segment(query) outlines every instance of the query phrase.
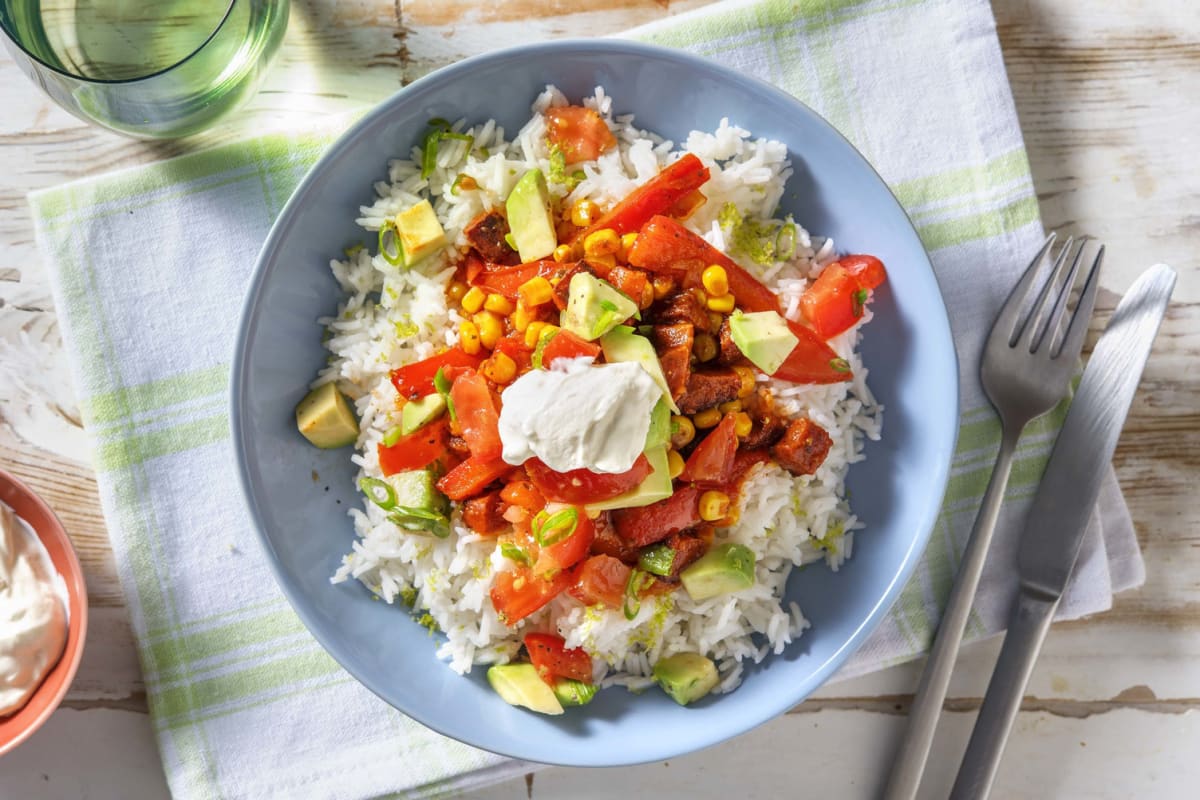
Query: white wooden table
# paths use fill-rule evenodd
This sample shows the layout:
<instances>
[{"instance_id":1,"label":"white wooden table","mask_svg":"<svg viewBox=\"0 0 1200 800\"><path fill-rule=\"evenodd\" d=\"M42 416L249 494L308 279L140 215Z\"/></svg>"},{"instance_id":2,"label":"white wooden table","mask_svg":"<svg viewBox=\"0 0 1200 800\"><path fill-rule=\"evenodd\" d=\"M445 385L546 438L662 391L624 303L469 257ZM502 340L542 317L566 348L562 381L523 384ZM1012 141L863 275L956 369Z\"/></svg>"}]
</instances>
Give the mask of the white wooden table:
<instances>
[{"instance_id":1,"label":"white wooden table","mask_svg":"<svg viewBox=\"0 0 1200 800\"><path fill-rule=\"evenodd\" d=\"M1200 502L1195 499L1200 463L1200 266L1200 5L1169 0L993 0L1046 226L1099 236L1109 247L1097 329L1136 274L1157 259L1177 266L1181 279L1114 459L1147 561L1147 585L1119 597L1110 613L1052 628L999 777L996 797L1191 798L1200 794ZM135 651L100 512L45 278L34 242L25 192L74 178L178 154L198 143L141 144L86 126L47 101L5 57L0 57L0 462L32 484L58 511L77 545L87 573L93 621L81 670L64 707L26 744L0 762L0 798L159 798L168 796L151 733ZM609 33L705 4L705 0L618 0L612 2L432 0L293 0L292 22L280 61L248 111L201 140L206 144L376 102L418 75L465 55L529 39ZM638 768L606 771L553 769L478 792L479 798L663 796L694 797L870 797L876 792L899 734L919 664L835 685L756 731L694 756ZM926 787L928 797L945 796L998 647L991 641L967 649L960 659Z\"/></svg>"}]
</instances>

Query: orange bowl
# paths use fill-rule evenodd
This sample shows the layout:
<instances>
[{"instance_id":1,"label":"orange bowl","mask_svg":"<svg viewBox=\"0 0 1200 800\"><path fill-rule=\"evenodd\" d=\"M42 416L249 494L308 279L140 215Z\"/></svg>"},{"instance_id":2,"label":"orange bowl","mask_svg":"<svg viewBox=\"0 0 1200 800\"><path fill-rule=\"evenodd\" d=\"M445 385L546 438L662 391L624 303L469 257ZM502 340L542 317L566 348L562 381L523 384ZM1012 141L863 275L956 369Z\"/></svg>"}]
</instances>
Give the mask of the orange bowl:
<instances>
[{"instance_id":1,"label":"orange bowl","mask_svg":"<svg viewBox=\"0 0 1200 800\"><path fill-rule=\"evenodd\" d=\"M87 592L83 573L72 544L65 530L51 509L28 487L9 473L0 469L0 501L6 504L35 531L46 549L55 568L63 577L67 589L69 629L64 651L60 659L23 707L13 714L0 718L0 756L13 749L35 732L59 705L70 687L80 662L87 628Z\"/></svg>"}]
</instances>

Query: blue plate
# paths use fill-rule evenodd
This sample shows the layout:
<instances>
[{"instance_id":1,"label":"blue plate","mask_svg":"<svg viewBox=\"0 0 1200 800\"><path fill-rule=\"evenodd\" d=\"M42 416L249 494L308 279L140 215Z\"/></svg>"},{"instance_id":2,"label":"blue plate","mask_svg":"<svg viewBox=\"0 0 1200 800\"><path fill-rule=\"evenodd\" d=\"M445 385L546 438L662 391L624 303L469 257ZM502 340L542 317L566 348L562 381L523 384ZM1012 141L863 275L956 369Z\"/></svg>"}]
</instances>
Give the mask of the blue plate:
<instances>
[{"instance_id":1,"label":"blue plate","mask_svg":"<svg viewBox=\"0 0 1200 800\"><path fill-rule=\"evenodd\" d=\"M922 551L939 510L957 430L957 367L946 311L926 253L905 213L875 171L841 135L806 106L765 84L685 53L622 41L591 40L540 44L475 57L424 77L381 104L333 145L292 195L263 246L243 313L232 379L232 425L244 494L279 583L303 621L328 651L362 683L405 714L450 737L504 755L560 765L611 766L666 759L716 743L761 724L806 698L862 644L893 604ZM577 99L604 85L618 113L634 112L638 125L681 142L690 129L714 130L723 116L759 135L788 143L795 169L783 207L809 230L833 237L840 250L876 253L888 266L890 279L878 293L862 348L872 389L886 407L884 439L867 445L868 460L852 467L848 481L855 511L864 522L853 557L837 574L816 566L792 577L787 599L798 601L813 626L782 655L748 667L742 687L683 709L656 689L637 696L619 689L602 691L591 705L551 718L506 705L489 687L480 668L461 678L435 658L435 641L400 609L376 601L355 581L333 587L328 581L355 536L346 511L357 503L349 449L329 452L314 449L295 431L293 409L326 356L316 318L333 313L340 293L326 265L347 243L370 239L353 222L391 158L408 153L431 118L496 119L513 133L528 118L530 102L550 82Z\"/></svg>"}]
</instances>

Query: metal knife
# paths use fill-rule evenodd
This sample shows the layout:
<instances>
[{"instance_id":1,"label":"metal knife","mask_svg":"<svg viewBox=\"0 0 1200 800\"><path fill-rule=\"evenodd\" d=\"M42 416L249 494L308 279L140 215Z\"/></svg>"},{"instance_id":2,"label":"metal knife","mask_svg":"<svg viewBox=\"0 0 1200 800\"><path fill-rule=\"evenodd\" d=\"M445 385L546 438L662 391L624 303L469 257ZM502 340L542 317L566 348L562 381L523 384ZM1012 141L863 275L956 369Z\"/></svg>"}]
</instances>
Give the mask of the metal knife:
<instances>
[{"instance_id":1,"label":"metal knife","mask_svg":"<svg viewBox=\"0 0 1200 800\"><path fill-rule=\"evenodd\" d=\"M1160 263L1143 272L1123 298L1093 352L1054 447L1027 518L1018 553L1019 590L1004 642L950 797L954 800L978 800L988 795L1038 653L1075 564L1085 530L1158 329L1176 281L1175 271Z\"/></svg>"}]
</instances>

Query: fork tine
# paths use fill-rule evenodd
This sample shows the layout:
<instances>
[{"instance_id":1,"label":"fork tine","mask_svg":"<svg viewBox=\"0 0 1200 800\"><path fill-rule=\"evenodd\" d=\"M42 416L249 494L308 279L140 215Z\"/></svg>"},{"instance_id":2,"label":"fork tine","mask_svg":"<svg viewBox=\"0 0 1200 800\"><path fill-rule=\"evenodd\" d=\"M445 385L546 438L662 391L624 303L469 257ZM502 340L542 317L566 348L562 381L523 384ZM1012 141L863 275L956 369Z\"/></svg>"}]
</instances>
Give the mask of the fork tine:
<instances>
[{"instance_id":1,"label":"fork tine","mask_svg":"<svg viewBox=\"0 0 1200 800\"><path fill-rule=\"evenodd\" d=\"M1079 357L1093 311L1098 290L1101 267L1106 248L1101 245L1090 269L1061 347L1053 355L1054 359L1064 356L1074 360Z\"/></svg>"},{"instance_id":2,"label":"fork tine","mask_svg":"<svg viewBox=\"0 0 1200 800\"><path fill-rule=\"evenodd\" d=\"M1004 304L993 325L993 334L1002 333L1010 346L1014 337L1020 317L1021 308L1028 293L1040 269L1040 265L1056 239L1056 232L1051 232L1047 237L1042 247L1034 257L1020 280L1010 293Z\"/></svg>"},{"instance_id":3,"label":"fork tine","mask_svg":"<svg viewBox=\"0 0 1200 800\"><path fill-rule=\"evenodd\" d=\"M1032 353L1041 328L1041 321L1053 289L1058 285L1066 266L1069 254L1074 242L1074 237L1068 237L1054 260L1050 275L1040 290L1025 322L1009 343L1022 348Z\"/></svg>"},{"instance_id":4,"label":"fork tine","mask_svg":"<svg viewBox=\"0 0 1200 800\"><path fill-rule=\"evenodd\" d=\"M1087 242L1091 237L1083 236L1080 240L1068 273L1063 283L1043 332L1032 344L1033 350L1040 349L1049 354L1053 352L1053 348L1059 338L1058 334L1061 321L1064 315L1067 304L1075 285L1077 276Z\"/></svg>"}]
</instances>

